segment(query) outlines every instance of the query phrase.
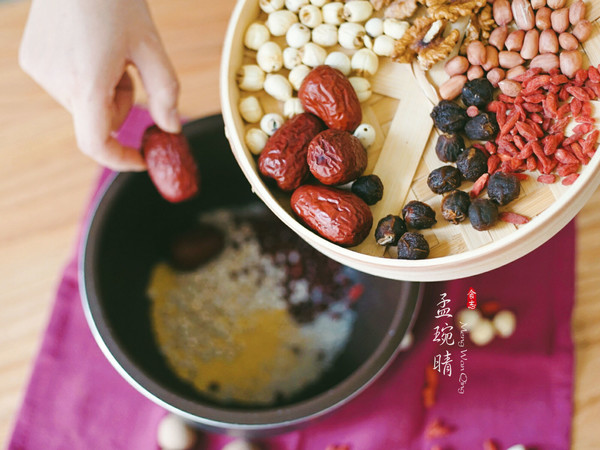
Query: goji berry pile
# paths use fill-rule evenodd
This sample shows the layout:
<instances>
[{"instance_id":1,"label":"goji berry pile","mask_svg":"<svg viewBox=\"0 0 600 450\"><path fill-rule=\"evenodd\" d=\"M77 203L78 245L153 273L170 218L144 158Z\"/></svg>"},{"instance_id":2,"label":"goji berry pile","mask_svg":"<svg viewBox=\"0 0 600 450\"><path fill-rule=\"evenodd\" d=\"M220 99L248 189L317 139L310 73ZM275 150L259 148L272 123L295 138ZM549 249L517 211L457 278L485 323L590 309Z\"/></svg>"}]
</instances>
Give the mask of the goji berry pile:
<instances>
[{"instance_id":1,"label":"goji berry pile","mask_svg":"<svg viewBox=\"0 0 600 450\"><path fill-rule=\"evenodd\" d=\"M591 101L600 98L600 71L595 67L578 71L571 80L557 70L544 74L540 68L529 69L515 80L522 82L522 90L515 98L500 93L497 99L488 105L487 110L495 113L500 129L495 142L487 142L484 147L490 155L488 162L488 172L492 174L497 171L508 173L515 173L538 170L541 174L538 178L538 182L551 184L556 181L556 175L563 178L562 185L571 185L577 178L581 166L588 164L595 152L600 131L595 128L595 120L592 116L593 108ZM577 123L571 136L566 136L566 128L573 119Z\"/></svg>"}]
</instances>

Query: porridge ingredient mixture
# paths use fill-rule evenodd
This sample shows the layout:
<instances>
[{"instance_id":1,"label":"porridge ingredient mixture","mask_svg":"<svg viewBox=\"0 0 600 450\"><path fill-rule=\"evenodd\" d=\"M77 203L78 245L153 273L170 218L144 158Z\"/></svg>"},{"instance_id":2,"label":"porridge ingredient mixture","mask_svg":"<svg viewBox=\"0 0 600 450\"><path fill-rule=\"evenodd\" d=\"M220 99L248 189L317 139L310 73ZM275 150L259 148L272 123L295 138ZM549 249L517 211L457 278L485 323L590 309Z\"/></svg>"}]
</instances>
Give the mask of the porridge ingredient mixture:
<instances>
[{"instance_id":1,"label":"porridge ingredient mixture","mask_svg":"<svg viewBox=\"0 0 600 450\"><path fill-rule=\"evenodd\" d=\"M148 291L151 302L151 320L158 344L172 370L203 394L218 402L244 404L272 404L289 398L314 382L331 366L346 344L353 327L355 314L349 307L362 293L362 285L353 283L342 266L322 256L273 219L268 220L256 212L237 214L222 210L202 216L202 222L220 229L225 237L223 251L204 265L192 271L177 271L164 262L154 267Z\"/></svg>"}]
</instances>

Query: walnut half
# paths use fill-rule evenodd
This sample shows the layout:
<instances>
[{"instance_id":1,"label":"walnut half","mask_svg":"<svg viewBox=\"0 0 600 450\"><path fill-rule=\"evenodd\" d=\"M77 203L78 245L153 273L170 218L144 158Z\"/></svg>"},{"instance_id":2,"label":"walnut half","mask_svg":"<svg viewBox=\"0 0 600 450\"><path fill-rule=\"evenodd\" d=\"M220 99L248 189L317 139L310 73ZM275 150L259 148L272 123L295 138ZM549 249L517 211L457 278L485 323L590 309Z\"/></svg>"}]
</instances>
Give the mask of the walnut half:
<instances>
[{"instance_id":1,"label":"walnut half","mask_svg":"<svg viewBox=\"0 0 600 450\"><path fill-rule=\"evenodd\" d=\"M416 57L424 70L428 70L436 63L444 59L450 54L460 38L460 32L454 29L446 38L442 36L448 22L428 17L422 17L415 20L413 25L396 43L392 57L395 61L403 63L411 63Z\"/></svg>"},{"instance_id":2,"label":"walnut half","mask_svg":"<svg viewBox=\"0 0 600 450\"><path fill-rule=\"evenodd\" d=\"M394 0L386 9L384 14L386 18L392 18L400 20L408 18L412 16L416 12L417 8L417 4L416 0Z\"/></svg>"},{"instance_id":3,"label":"walnut half","mask_svg":"<svg viewBox=\"0 0 600 450\"><path fill-rule=\"evenodd\" d=\"M468 16L476 13L487 4L487 0L425 0L429 15L437 20L440 19L447 20L454 22L461 17Z\"/></svg>"}]
</instances>

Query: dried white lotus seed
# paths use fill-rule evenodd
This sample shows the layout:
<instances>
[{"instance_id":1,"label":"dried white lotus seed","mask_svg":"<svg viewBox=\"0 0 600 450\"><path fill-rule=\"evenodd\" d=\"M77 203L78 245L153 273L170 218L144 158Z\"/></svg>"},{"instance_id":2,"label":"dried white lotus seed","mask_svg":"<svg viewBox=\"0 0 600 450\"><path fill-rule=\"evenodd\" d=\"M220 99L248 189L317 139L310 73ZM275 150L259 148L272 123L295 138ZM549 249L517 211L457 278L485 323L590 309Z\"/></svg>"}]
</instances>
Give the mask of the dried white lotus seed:
<instances>
[{"instance_id":1,"label":"dried white lotus seed","mask_svg":"<svg viewBox=\"0 0 600 450\"><path fill-rule=\"evenodd\" d=\"M366 34L364 27L362 25L355 23L346 22L341 24L338 30L338 41L341 46L347 49L352 49L356 50L364 46L364 37Z\"/></svg>"},{"instance_id":2,"label":"dried white lotus seed","mask_svg":"<svg viewBox=\"0 0 600 450\"><path fill-rule=\"evenodd\" d=\"M316 44L325 47L330 47L337 44L338 38L338 31L336 26L331 24L320 24L312 30L312 41Z\"/></svg>"},{"instance_id":3,"label":"dried white lotus seed","mask_svg":"<svg viewBox=\"0 0 600 450\"><path fill-rule=\"evenodd\" d=\"M284 0L259 0L259 5L262 10L263 11L268 14L282 9L284 5Z\"/></svg>"},{"instance_id":4,"label":"dried white lotus seed","mask_svg":"<svg viewBox=\"0 0 600 450\"><path fill-rule=\"evenodd\" d=\"M375 18L375 17L368 20L365 24L365 29L368 35L375 38L383 34L383 20L380 18Z\"/></svg>"},{"instance_id":5,"label":"dried white lotus seed","mask_svg":"<svg viewBox=\"0 0 600 450\"><path fill-rule=\"evenodd\" d=\"M372 95L371 86L370 82L366 79L362 77L350 77L348 79L352 85L356 93L358 98L361 103L369 99Z\"/></svg>"},{"instance_id":6,"label":"dried white lotus seed","mask_svg":"<svg viewBox=\"0 0 600 450\"><path fill-rule=\"evenodd\" d=\"M244 39L244 45L248 48L252 50L257 50L260 46L268 41L270 37L270 33L267 27L263 24L258 22L253 22L248 28L245 34Z\"/></svg>"},{"instance_id":7,"label":"dried white lotus seed","mask_svg":"<svg viewBox=\"0 0 600 450\"><path fill-rule=\"evenodd\" d=\"M172 414L167 414L159 423L157 431L157 442L160 448L164 450L187 450L193 447L197 438L195 431L180 418Z\"/></svg>"},{"instance_id":8,"label":"dried white lotus seed","mask_svg":"<svg viewBox=\"0 0 600 450\"><path fill-rule=\"evenodd\" d=\"M378 68L378 62L379 64L378 56L371 50L364 48L357 51L352 57L351 62L351 66L352 70L356 72L360 76L371 76L375 74Z\"/></svg>"},{"instance_id":9,"label":"dried white lotus seed","mask_svg":"<svg viewBox=\"0 0 600 450\"><path fill-rule=\"evenodd\" d=\"M351 62L349 57L345 54L341 52L338 51L330 53L325 60L325 64L338 70L346 76L350 75L351 69Z\"/></svg>"},{"instance_id":10,"label":"dried white lotus seed","mask_svg":"<svg viewBox=\"0 0 600 450\"><path fill-rule=\"evenodd\" d=\"M388 36L392 37L394 39L398 39L402 38L410 26L408 22L390 18L383 20L383 33Z\"/></svg>"},{"instance_id":11,"label":"dried white lotus seed","mask_svg":"<svg viewBox=\"0 0 600 450\"><path fill-rule=\"evenodd\" d=\"M466 308L461 310L457 313L455 317L456 323L456 327L465 329L467 331L471 331L474 326L478 323L481 318L481 314L479 310L473 310Z\"/></svg>"},{"instance_id":12,"label":"dried white lotus seed","mask_svg":"<svg viewBox=\"0 0 600 450\"><path fill-rule=\"evenodd\" d=\"M279 71L283 65L282 49L274 42L270 41L263 44L258 50L256 57L256 61L261 69L268 73Z\"/></svg>"},{"instance_id":13,"label":"dried white lotus seed","mask_svg":"<svg viewBox=\"0 0 600 450\"><path fill-rule=\"evenodd\" d=\"M309 0L285 0L285 5L286 9L292 12L296 13L304 6L309 4Z\"/></svg>"},{"instance_id":14,"label":"dried white lotus seed","mask_svg":"<svg viewBox=\"0 0 600 450\"><path fill-rule=\"evenodd\" d=\"M248 148L253 154L258 155L261 153L265 146L268 139L267 133L258 128L251 128L247 130L245 137L245 141Z\"/></svg>"},{"instance_id":15,"label":"dried white lotus seed","mask_svg":"<svg viewBox=\"0 0 600 450\"><path fill-rule=\"evenodd\" d=\"M399 350L401 351L405 351L412 347L414 341L414 337L413 333L409 331L404 336L399 345Z\"/></svg>"},{"instance_id":16,"label":"dried white lotus seed","mask_svg":"<svg viewBox=\"0 0 600 450\"><path fill-rule=\"evenodd\" d=\"M299 23L294 23L289 29L286 34L286 41L289 46L295 48L299 48L303 46L310 41L311 37L311 31L306 25Z\"/></svg>"},{"instance_id":17,"label":"dried white lotus seed","mask_svg":"<svg viewBox=\"0 0 600 450\"><path fill-rule=\"evenodd\" d=\"M302 104L299 98L293 97L284 102L283 110L285 118L290 118L296 115L304 112Z\"/></svg>"},{"instance_id":18,"label":"dried white lotus seed","mask_svg":"<svg viewBox=\"0 0 600 450\"><path fill-rule=\"evenodd\" d=\"M284 36L292 25L293 24L298 22L298 18L297 15L290 11L286 10L279 10L269 14L266 24L270 32L274 36Z\"/></svg>"},{"instance_id":19,"label":"dried white lotus seed","mask_svg":"<svg viewBox=\"0 0 600 450\"><path fill-rule=\"evenodd\" d=\"M289 81L294 89L294 90L298 91L305 77L310 73L311 69L305 65L301 64L291 70L288 76Z\"/></svg>"},{"instance_id":20,"label":"dried white lotus seed","mask_svg":"<svg viewBox=\"0 0 600 450\"><path fill-rule=\"evenodd\" d=\"M295 48L289 47L283 50L283 65L286 69L290 70L297 66L301 63L301 55L299 50Z\"/></svg>"},{"instance_id":21,"label":"dried white lotus seed","mask_svg":"<svg viewBox=\"0 0 600 450\"><path fill-rule=\"evenodd\" d=\"M328 0L310 0L310 3L318 7L322 7L327 3L330 1Z\"/></svg>"},{"instance_id":22,"label":"dried white lotus seed","mask_svg":"<svg viewBox=\"0 0 600 450\"><path fill-rule=\"evenodd\" d=\"M323 22L334 25L339 25L343 23L343 18L342 16L343 12L344 4L340 2L334 2L325 4L322 9Z\"/></svg>"},{"instance_id":23,"label":"dried white lotus seed","mask_svg":"<svg viewBox=\"0 0 600 450\"><path fill-rule=\"evenodd\" d=\"M264 90L270 95L277 100L281 101L285 101L292 96L292 88L290 83L283 75L277 74L267 74L264 84Z\"/></svg>"},{"instance_id":24,"label":"dried white lotus seed","mask_svg":"<svg viewBox=\"0 0 600 450\"><path fill-rule=\"evenodd\" d=\"M242 66L237 72L237 76L236 76L239 88L246 91L257 91L263 89L265 78L265 74L263 70L257 65L252 64Z\"/></svg>"},{"instance_id":25,"label":"dried white lotus seed","mask_svg":"<svg viewBox=\"0 0 600 450\"><path fill-rule=\"evenodd\" d=\"M230 442L224 446L221 450L260 450L260 448L256 445L251 443L251 442L239 439Z\"/></svg>"},{"instance_id":26,"label":"dried white lotus seed","mask_svg":"<svg viewBox=\"0 0 600 450\"><path fill-rule=\"evenodd\" d=\"M263 111L261 106L258 100L255 96L249 96L241 99L239 103L239 110L242 117L246 122L251 123L255 123L259 121L263 115Z\"/></svg>"},{"instance_id":27,"label":"dried white lotus seed","mask_svg":"<svg viewBox=\"0 0 600 450\"><path fill-rule=\"evenodd\" d=\"M260 121L260 126L261 130L265 132L268 136L272 136L283 124L284 120L282 116L276 113L271 113L264 115Z\"/></svg>"},{"instance_id":28,"label":"dried white lotus seed","mask_svg":"<svg viewBox=\"0 0 600 450\"><path fill-rule=\"evenodd\" d=\"M473 326L471 330L469 335L472 342L478 346L482 346L486 345L490 343L494 337L495 331L491 321L487 319L482 318Z\"/></svg>"},{"instance_id":29,"label":"dried white lotus seed","mask_svg":"<svg viewBox=\"0 0 600 450\"><path fill-rule=\"evenodd\" d=\"M375 128L371 125L366 123L362 123L356 128L354 132L354 136L359 139L364 148L367 149L374 143L376 136Z\"/></svg>"},{"instance_id":30,"label":"dried white lotus seed","mask_svg":"<svg viewBox=\"0 0 600 450\"><path fill-rule=\"evenodd\" d=\"M318 45L313 43L307 43L300 51L302 58L302 63L309 67L316 67L323 64L326 58L327 54L326 50Z\"/></svg>"},{"instance_id":31,"label":"dried white lotus seed","mask_svg":"<svg viewBox=\"0 0 600 450\"><path fill-rule=\"evenodd\" d=\"M498 335L504 338L508 338L514 333L516 326L516 318L515 314L511 311L507 310L502 310L496 314L493 318L493 325Z\"/></svg>"},{"instance_id":32,"label":"dried white lotus seed","mask_svg":"<svg viewBox=\"0 0 600 450\"><path fill-rule=\"evenodd\" d=\"M306 5L301 8L299 12L299 18L300 22L310 28L315 28L323 22L322 14L320 8L313 5Z\"/></svg>"},{"instance_id":33,"label":"dried white lotus seed","mask_svg":"<svg viewBox=\"0 0 600 450\"><path fill-rule=\"evenodd\" d=\"M395 40L387 35L380 35L374 39L373 46L373 50L376 55L389 57L393 54L395 46Z\"/></svg>"},{"instance_id":34,"label":"dried white lotus seed","mask_svg":"<svg viewBox=\"0 0 600 450\"><path fill-rule=\"evenodd\" d=\"M363 0L352 0L345 3L343 10L342 17L346 20L350 22L363 22L367 20L372 15L373 11L373 7L369 1Z\"/></svg>"}]
</instances>

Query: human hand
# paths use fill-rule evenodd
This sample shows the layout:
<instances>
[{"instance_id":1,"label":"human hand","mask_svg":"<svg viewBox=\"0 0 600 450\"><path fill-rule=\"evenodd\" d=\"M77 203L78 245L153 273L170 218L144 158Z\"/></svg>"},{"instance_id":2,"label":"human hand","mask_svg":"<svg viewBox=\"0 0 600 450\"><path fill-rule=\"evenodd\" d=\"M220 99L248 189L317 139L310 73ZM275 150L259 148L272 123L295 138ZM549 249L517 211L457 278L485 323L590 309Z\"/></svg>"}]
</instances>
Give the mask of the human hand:
<instances>
[{"instance_id":1,"label":"human hand","mask_svg":"<svg viewBox=\"0 0 600 450\"><path fill-rule=\"evenodd\" d=\"M113 135L123 123L133 104L133 83L127 71L130 64L137 68L148 96L149 109L155 123L166 132L178 133L181 127L177 112L177 102L179 87L174 70L166 54L144 0L33 0L19 53L20 65L29 75L72 114L78 146L85 153L106 167L119 171L144 170L146 165L138 150L122 146Z\"/></svg>"}]
</instances>

